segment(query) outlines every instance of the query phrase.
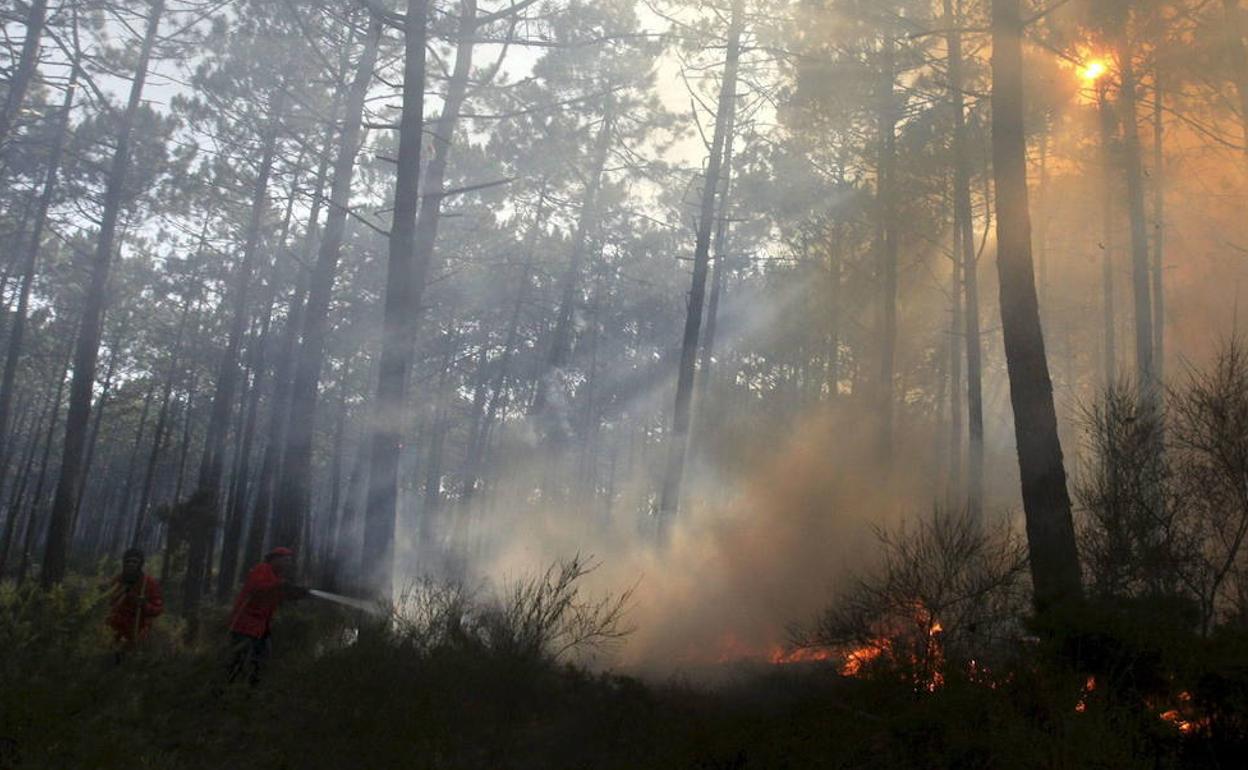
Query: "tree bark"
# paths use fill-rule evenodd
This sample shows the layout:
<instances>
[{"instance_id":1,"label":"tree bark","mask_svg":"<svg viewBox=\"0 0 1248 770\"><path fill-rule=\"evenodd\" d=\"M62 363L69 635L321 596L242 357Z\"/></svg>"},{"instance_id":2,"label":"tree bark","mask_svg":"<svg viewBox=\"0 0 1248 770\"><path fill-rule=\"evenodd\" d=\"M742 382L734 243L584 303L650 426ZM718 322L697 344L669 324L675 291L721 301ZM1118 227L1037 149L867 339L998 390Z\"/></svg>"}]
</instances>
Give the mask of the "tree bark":
<instances>
[{"instance_id":1,"label":"tree bark","mask_svg":"<svg viewBox=\"0 0 1248 770\"><path fill-rule=\"evenodd\" d=\"M96 252L86 293L83 299L83 314L77 339L62 455L61 471L52 507L48 538L40 579L45 588L61 582L65 574L73 512L76 508L79 483L106 299L108 281L118 220L123 201L125 181L130 164L131 138L164 5L164 0L152 0L139 57L117 139L117 146L110 166L104 197L104 205Z\"/></svg>"},{"instance_id":2,"label":"tree bark","mask_svg":"<svg viewBox=\"0 0 1248 770\"><path fill-rule=\"evenodd\" d=\"M38 515L43 505L44 490L50 466L50 459L66 382L70 358L68 353L58 369L60 374L49 421L44 439L44 445L38 474L27 517L25 533L22 539L21 558L17 575L17 583L24 583L29 567L31 554L36 544L39 525Z\"/></svg>"},{"instance_id":3,"label":"tree bark","mask_svg":"<svg viewBox=\"0 0 1248 770\"><path fill-rule=\"evenodd\" d=\"M1244 42L1244 30L1239 0L1222 0L1225 12L1229 39L1228 49L1231 69L1239 100L1239 113L1241 125L1244 167L1246 175L1245 183L1248 184L1248 54Z\"/></svg>"},{"instance_id":4,"label":"tree bark","mask_svg":"<svg viewBox=\"0 0 1248 770\"><path fill-rule=\"evenodd\" d=\"M2 378L0 382L0 468L7 468L8 442L7 429L15 386L18 364L22 355L31 293L44 232L55 191L77 83L80 72L78 62L71 64L71 71L60 113L60 117L48 158L48 165L34 220L22 263L23 269L17 305L8 342Z\"/></svg>"},{"instance_id":5,"label":"tree bark","mask_svg":"<svg viewBox=\"0 0 1248 770\"><path fill-rule=\"evenodd\" d=\"M1069 498L1037 300L1031 252L1031 239L1026 172L1022 41L1023 27L1018 0L992 0L992 152L997 204L998 262L1002 324L1013 411L1035 604L1041 612L1081 596L1081 579Z\"/></svg>"},{"instance_id":6,"label":"tree bark","mask_svg":"<svg viewBox=\"0 0 1248 770\"><path fill-rule=\"evenodd\" d=\"M704 401L709 388L718 326L719 306L726 283L730 221L728 205L731 198L733 150L736 129L735 110L729 115L724 145L723 180L713 248L713 264L711 278L711 290L706 310L705 329L701 343L699 369L701 375L698 385L698 399Z\"/></svg>"},{"instance_id":7,"label":"tree bark","mask_svg":"<svg viewBox=\"0 0 1248 770\"><path fill-rule=\"evenodd\" d=\"M188 295L184 302L165 380L153 435L153 443L147 460L134 527L130 539L131 546L137 547L141 545L146 528L146 517L153 490L156 470L168 431L169 415L173 390L180 361L185 330L193 303L192 295Z\"/></svg>"},{"instance_id":8,"label":"tree bark","mask_svg":"<svg viewBox=\"0 0 1248 770\"><path fill-rule=\"evenodd\" d=\"M227 600L234 588L239 565L240 547L244 528L249 486L248 482L251 472L251 461L256 431L267 356L265 352L268 343L275 297L276 270L271 278L266 311L262 327L251 339L247 368L251 371L252 383L242 406L240 443L234 465L234 475L222 539L216 594L219 601Z\"/></svg>"},{"instance_id":9,"label":"tree bark","mask_svg":"<svg viewBox=\"0 0 1248 770\"><path fill-rule=\"evenodd\" d=\"M268 424L266 430L266 444L257 478L257 492L250 518L243 558L243 565L254 564L259 560L270 525L277 487L291 414L292 373L308 288L308 281L300 269L287 312L287 317L280 347L274 367L273 386ZM329 170L329 147L333 135L332 128L327 131L324 152L317 172L314 193L302 250L305 260L309 259L316 240L325 184Z\"/></svg>"},{"instance_id":10,"label":"tree bark","mask_svg":"<svg viewBox=\"0 0 1248 770\"><path fill-rule=\"evenodd\" d=\"M548 349L537 382L537 388L531 412L548 443L555 446L561 445L563 437L561 419L548 414L549 403L558 385L558 374L565 365L571 352L574 315L586 244L590 234L598 225L598 199L610 144L614 109L609 95L595 142L592 164L572 242L568 264L560 282L560 300Z\"/></svg>"},{"instance_id":11,"label":"tree bark","mask_svg":"<svg viewBox=\"0 0 1248 770\"><path fill-rule=\"evenodd\" d=\"M46 20L47 0L32 0L26 15L26 34L16 67L8 82L8 89L3 106L0 110L0 158L7 158L13 124L23 105L38 64L41 42Z\"/></svg>"},{"instance_id":12,"label":"tree bark","mask_svg":"<svg viewBox=\"0 0 1248 770\"><path fill-rule=\"evenodd\" d=\"M1128 200L1132 255L1132 290L1134 303L1135 371L1137 387L1147 403L1154 402L1158 395L1153 359L1153 328L1150 276L1150 255L1141 152L1138 128L1136 81L1132 50L1126 29L1129 23L1125 20L1116 46L1121 74L1121 116L1123 132L1123 161Z\"/></svg>"},{"instance_id":13,"label":"tree bark","mask_svg":"<svg viewBox=\"0 0 1248 770\"><path fill-rule=\"evenodd\" d=\"M1115 230L1113 212L1114 138L1116 131L1114 115L1103 80L1098 85L1098 104L1102 168L1102 241L1100 245L1102 256L1103 368L1103 383L1107 386L1114 382L1117 375L1116 322L1114 275Z\"/></svg>"},{"instance_id":14,"label":"tree bark","mask_svg":"<svg viewBox=\"0 0 1248 770\"><path fill-rule=\"evenodd\" d=\"M198 389L198 380L195 374L191 374L187 385L182 430L174 488L171 502L175 505L181 501L192 435L192 422L194 415L194 403ZM163 556L160 577L161 584L167 584L170 577L170 567L173 544L171 536L171 526L167 524L164 529Z\"/></svg>"},{"instance_id":15,"label":"tree bark","mask_svg":"<svg viewBox=\"0 0 1248 770\"><path fill-rule=\"evenodd\" d=\"M107 554L116 554L123 541L123 533L128 529L130 501L132 496L134 471L138 463L143 440L147 427L151 404L155 394L155 383L151 385L145 395L139 423L126 467L126 473L120 500L114 519L111 523L111 532L108 539Z\"/></svg>"},{"instance_id":16,"label":"tree bark","mask_svg":"<svg viewBox=\"0 0 1248 770\"><path fill-rule=\"evenodd\" d=\"M511 362L518 350L520 342L520 323L524 305L528 301L531 288L531 275L536 244L546 220L546 188L543 180L533 221L526 236L523 252L524 260L501 356L495 364L496 368L489 390L489 397L484 414L470 441L465 468L462 496L465 506L469 504L476 491L481 476L489 441L489 434L499 411L507 403L505 394L508 384Z\"/></svg>"},{"instance_id":17,"label":"tree bark","mask_svg":"<svg viewBox=\"0 0 1248 770\"><path fill-rule=\"evenodd\" d=\"M1166 225L1165 220L1165 182L1164 127L1163 118L1165 98L1160 67L1154 73L1155 80L1155 105L1153 115L1153 236L1152 287L1153 311L1153 364L1156 383L1164 385L1165 321L1164 265Z\"/></svg>"},{"instance_id":18,"label":"tree bark","mask_svg":"<svg viewBox=\"0 0 1248 770\"><path fill-rule=\"evenodd\" d=\"M398 497L398 463L405 434L408 383L419 308L430 262L415 258L415 223L419 198L423 125L427 0L408 0L404 22L405 42L404 79L392 226L390 230L381 346L370 455L369 486L364 532L365 584L378 598L389 599L392 591L395 534Z\"/></svg>"},{"instance_id":19,"label":"tree bark","mask_svg":"<svg viewBox=\"0 0 1248 770\"><path fill-rule=\"evenodd\" d=\"M953 210L951 297L951 327L949 333L950 426L948 439L947 500L950 508L957 509L964 505L967 489L963 477L963 426L965 418L963 407L966 394L963 377L963 367L964 351L961 342L965 339L966 325L963 299L965 287L963 275L964 262L962 246L963 234L956 203L956 180L954 181ZM956 168L956 150L954 162Z\"/></svg>"},{"instance_id":20,"label":"tree bark","mask_svg":"<svg viewBox=\"0 0 1248 770\"><path fill-rule=\"evenodd\" d=\"M108 405L115 378L116 368L124 340L128 337L129 328L128 319L124 317L114 333L113 342L110 346L109 359L92 415L92 422L81 467L80 479L70 525L71 538L78 530L81 509L94 460L105 410Z\"/></svg>"},{"instance_id":21,"label":"tree bark","mask_svg":"<svg viewBox=\"0 0 1248 770\"><path fill-rule=\"evenodd\" d=\"M8 562L8 556L12 549L15 535L20 535L17 525L22 516L25 493L32 474L41 439L45 432L45 420L50 421L46 424L50 426L55 425L55 414L52 409L53 398L48 393L39 409L39 415L30 428L25 451L26 457L21 466L21 477L10 498L3 537L0 541L0 580L4 576ZM63 382L65 373L63 368L57 368ZM52 429L48 428L47 434L52 435Z\"/></svg>"},{"instance_id":22,"label":"tree bark","mask_svg":"<svg viewBox=\"0 0 1248 770\"><path fill-rule=\"evenodd\" d=\"M892 458L895 411L895 377L897 334L898 250L896 227L896 134L897 112L895 108L895 41L886 30L883 42L878 124L877 199L876 204L878 277L880 284L880 298L878 327L879 347L878 392L880 421L877 452L881 463L888 468Z\"/></svg>"},{"instance_id":23,"label":"tree bark","mask_svg":"<svg viewBox=\"0 0 1248 770\"><path fill-rule=\"evenodd\" d=\"M219 513L220 490L224 473L224 459L227 435L239 378L239 356L249 317L249 297L260 249L261 232L268 206L268 186L276 150L282 102L280 93L273 97L252 197L243 250L230 296L231 316L226 345L219 363L215 390L209 417L195 494L215 516ZM215 536L212 530L201 532L195 527L190 540L182 606L188 619L187 636L192 639L198 630L197 609L209 569L210 552Z\"/></svg>"},{"instance_id":24,"label":"tree bark","mask_svg":"<svg viewBox=\"0 0 1248 770\"><path fill-rule=\"evenodd\" d=\"M955 19L951 0L945 0L945 11L952 21L948 38L950 93L954 115L954 197L955 219L959 234L961 268L960 275L963 281L964 299L962 318L966 359L966 373L968 433L968 460L966 495L968 513L977 520L982 518L984 465L984 429L982 383L982 351L978 277L978 257L976 249L970 186L970 160L965 126L960 4Z\"/></svg>"},{"instance_id":25,"label":"tree bark","mask_svg":"<svg viewBox=\"0 0 1248 770\"><path fill-rule=\"evenodd\" d=\"M371 20L361 56L348 92L343 127L333 171L328 212L316 264L311 273L307 303L301 318L302 330L290 398L290 412L300 417L289 422L281 471L278 477L274 508L273 537L275 543L297 543L301 537L299 529L302 514L309 509L311 499L310 484L319 384L323 362L329 310L346 227L356 157L360 149L364 106L376 62L382 31L382 20L375 14Z\"/></svg>"},{"instance_id":26,"label":"tree bark","mask_svg":"<svg viewBox=\"0 0 1248 770\"><path fill-rule=\"evenodd\" d=\"M659 523L660 535L664 534L671 518L677 514L680 506L691 416L697 351L702 319L712 232L729 117L735 110L736 84L744 19L743 0L733 0L728 32L726 63L718 101L716 118L702 195L695 245L691 288L688 298L668 455L660 496Z\"/></svg>"}]
</instances>

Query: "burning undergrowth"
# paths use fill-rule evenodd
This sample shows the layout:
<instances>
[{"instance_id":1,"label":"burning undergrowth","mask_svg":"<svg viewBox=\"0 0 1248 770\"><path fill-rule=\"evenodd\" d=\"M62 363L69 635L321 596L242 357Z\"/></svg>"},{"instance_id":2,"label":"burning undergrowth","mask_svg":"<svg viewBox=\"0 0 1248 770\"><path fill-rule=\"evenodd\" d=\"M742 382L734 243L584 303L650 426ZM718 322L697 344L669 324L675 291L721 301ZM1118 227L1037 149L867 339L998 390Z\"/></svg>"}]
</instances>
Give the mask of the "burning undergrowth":
<instances>
[{"instance_id":1,"label":"burning undergrowth","mask_svg":"<svg viewBox=\"0 0 1248 770\"><path fill-rule=\"evenodd\" d=\"M686 505L669 529L665 544L657 544L652 531L623 516L605 520L570 502L511 508L494 520L479 561L488 580L502 582L573 553L595 554L603 564L586 582L594 590L610 591L637 584L629 617L636 630L610 662L617 668L658 678L715 664L738 661L803 660L832 656L828 653L786 648L788 624L818 613L852 569L867 569L871 560L872 525L893 525L907 513L929 505L934 488L919 441L912 442L913 456L899 457L897 466L914 469L909 475L885 474L858 450L875 432L867 420L829 411L762 431L755 426L719 426L696 463ZM751 430L749 441L733 430Z\"/></svg>"},{"instance_id":2,"label":"burning undergrowth","mask_svg":"<svg viewBox=\"0 0 1248 770\"><path fill-rule=\"evenodd\" d=\"M812 621L791 628L791 643L797 651L838 650L843 656L842 672L853 676L882 666L905 674L917 688L932 689L940 685L947 665L982 676L1006 646L1012 646L1024 634L1019 622L1026 612L1026 556L1024 544L1004 525L987 527L971 515L938 512L892 531L876 528L881 554L878 564L853 578Z\"/></svg>"}]
</instances>

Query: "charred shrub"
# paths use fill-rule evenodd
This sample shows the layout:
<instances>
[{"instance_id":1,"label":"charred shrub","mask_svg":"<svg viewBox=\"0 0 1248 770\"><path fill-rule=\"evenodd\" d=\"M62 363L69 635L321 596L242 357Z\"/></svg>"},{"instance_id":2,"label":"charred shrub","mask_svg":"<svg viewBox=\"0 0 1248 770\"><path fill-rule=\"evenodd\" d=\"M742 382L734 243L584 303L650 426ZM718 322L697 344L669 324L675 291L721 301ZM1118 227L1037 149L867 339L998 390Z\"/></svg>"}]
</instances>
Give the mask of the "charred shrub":
<instances>
[{"instance_id":1,"label":"charred shrub","mask_svg":"<svg viewBox=\"0 0 1248 770\"><path fill-rule=\"evenodd\" d=\"M1019 620L1025 605L1025 548L1019 539L1002 524L986 528L969 514L938 511L895 531L877 530L881 556L873 571L851 577L849 585L835 596L826 610L809 625L793 629L792 640L797 647L827 649L842 655L846 673L876 673L897 676L922 689L943 678L949 665L982 669L1001 656L1005 642L1020 634Z\"/></svg>"}]
</instances>

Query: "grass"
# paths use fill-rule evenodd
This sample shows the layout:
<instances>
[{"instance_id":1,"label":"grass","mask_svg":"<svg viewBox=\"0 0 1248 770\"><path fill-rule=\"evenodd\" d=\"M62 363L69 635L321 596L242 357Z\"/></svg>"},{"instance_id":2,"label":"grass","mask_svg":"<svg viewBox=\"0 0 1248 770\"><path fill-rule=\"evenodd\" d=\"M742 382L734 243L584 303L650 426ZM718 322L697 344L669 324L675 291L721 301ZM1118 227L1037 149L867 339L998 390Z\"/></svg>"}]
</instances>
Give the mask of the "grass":
<instances>
[{"instance_id":1,"label":"grass","mask_svg":"<svg viewBox=\"0 0 1248 770\"><path fill-rule=\"evenodd\" d=\"M292 606L279 612L270 664L260 687L223 686L225 631L188 648L177 641L181 630L175 618L163 617L144 649L115 664L102 625L103 613L91 580L79 579L51 593L0 588L0 745L0 768L345 768L696 768L704 770L760 768L1096 768L1230 766L1243 741L1182 733L1147 707L1107 688L1087 695L1083 711L1074 710L1084 677L1054 660L1065 653L1036 647L989 680L974 681L951 668L937 690L917 689L889 670L871 670L856 678L841 677L833 664L757 666L710 688L675 681L656 683L569 665L546 652L508 643L486 612L427 614L425 623L351 635L351 617L320 605ZM1243 639L1210 642L1204 677L1235 713L1247 680ZM224 629L219 615L205 622L204 629Z\"/></svg>"}]
</instances>

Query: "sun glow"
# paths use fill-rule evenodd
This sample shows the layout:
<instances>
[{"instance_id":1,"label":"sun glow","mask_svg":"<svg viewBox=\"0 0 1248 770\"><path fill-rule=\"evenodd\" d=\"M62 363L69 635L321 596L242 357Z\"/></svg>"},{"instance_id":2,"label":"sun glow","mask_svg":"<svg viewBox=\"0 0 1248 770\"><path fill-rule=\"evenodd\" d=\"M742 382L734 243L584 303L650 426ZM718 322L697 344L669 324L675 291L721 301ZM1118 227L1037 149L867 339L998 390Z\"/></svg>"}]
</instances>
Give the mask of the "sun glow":
<instances>
[{"instance_id":1,"label":"sun glow","mask_svg":"<svg viewBox=\"0 0 1248 770\"><path fill-rule=\"evenodd\" d=\"M1098 80L1108 72L1108 67L1103 61L1097 60L1091 60L1079 69L1079 76L1085 81L1090 83Z\"/></svg>"}]
</instances>

